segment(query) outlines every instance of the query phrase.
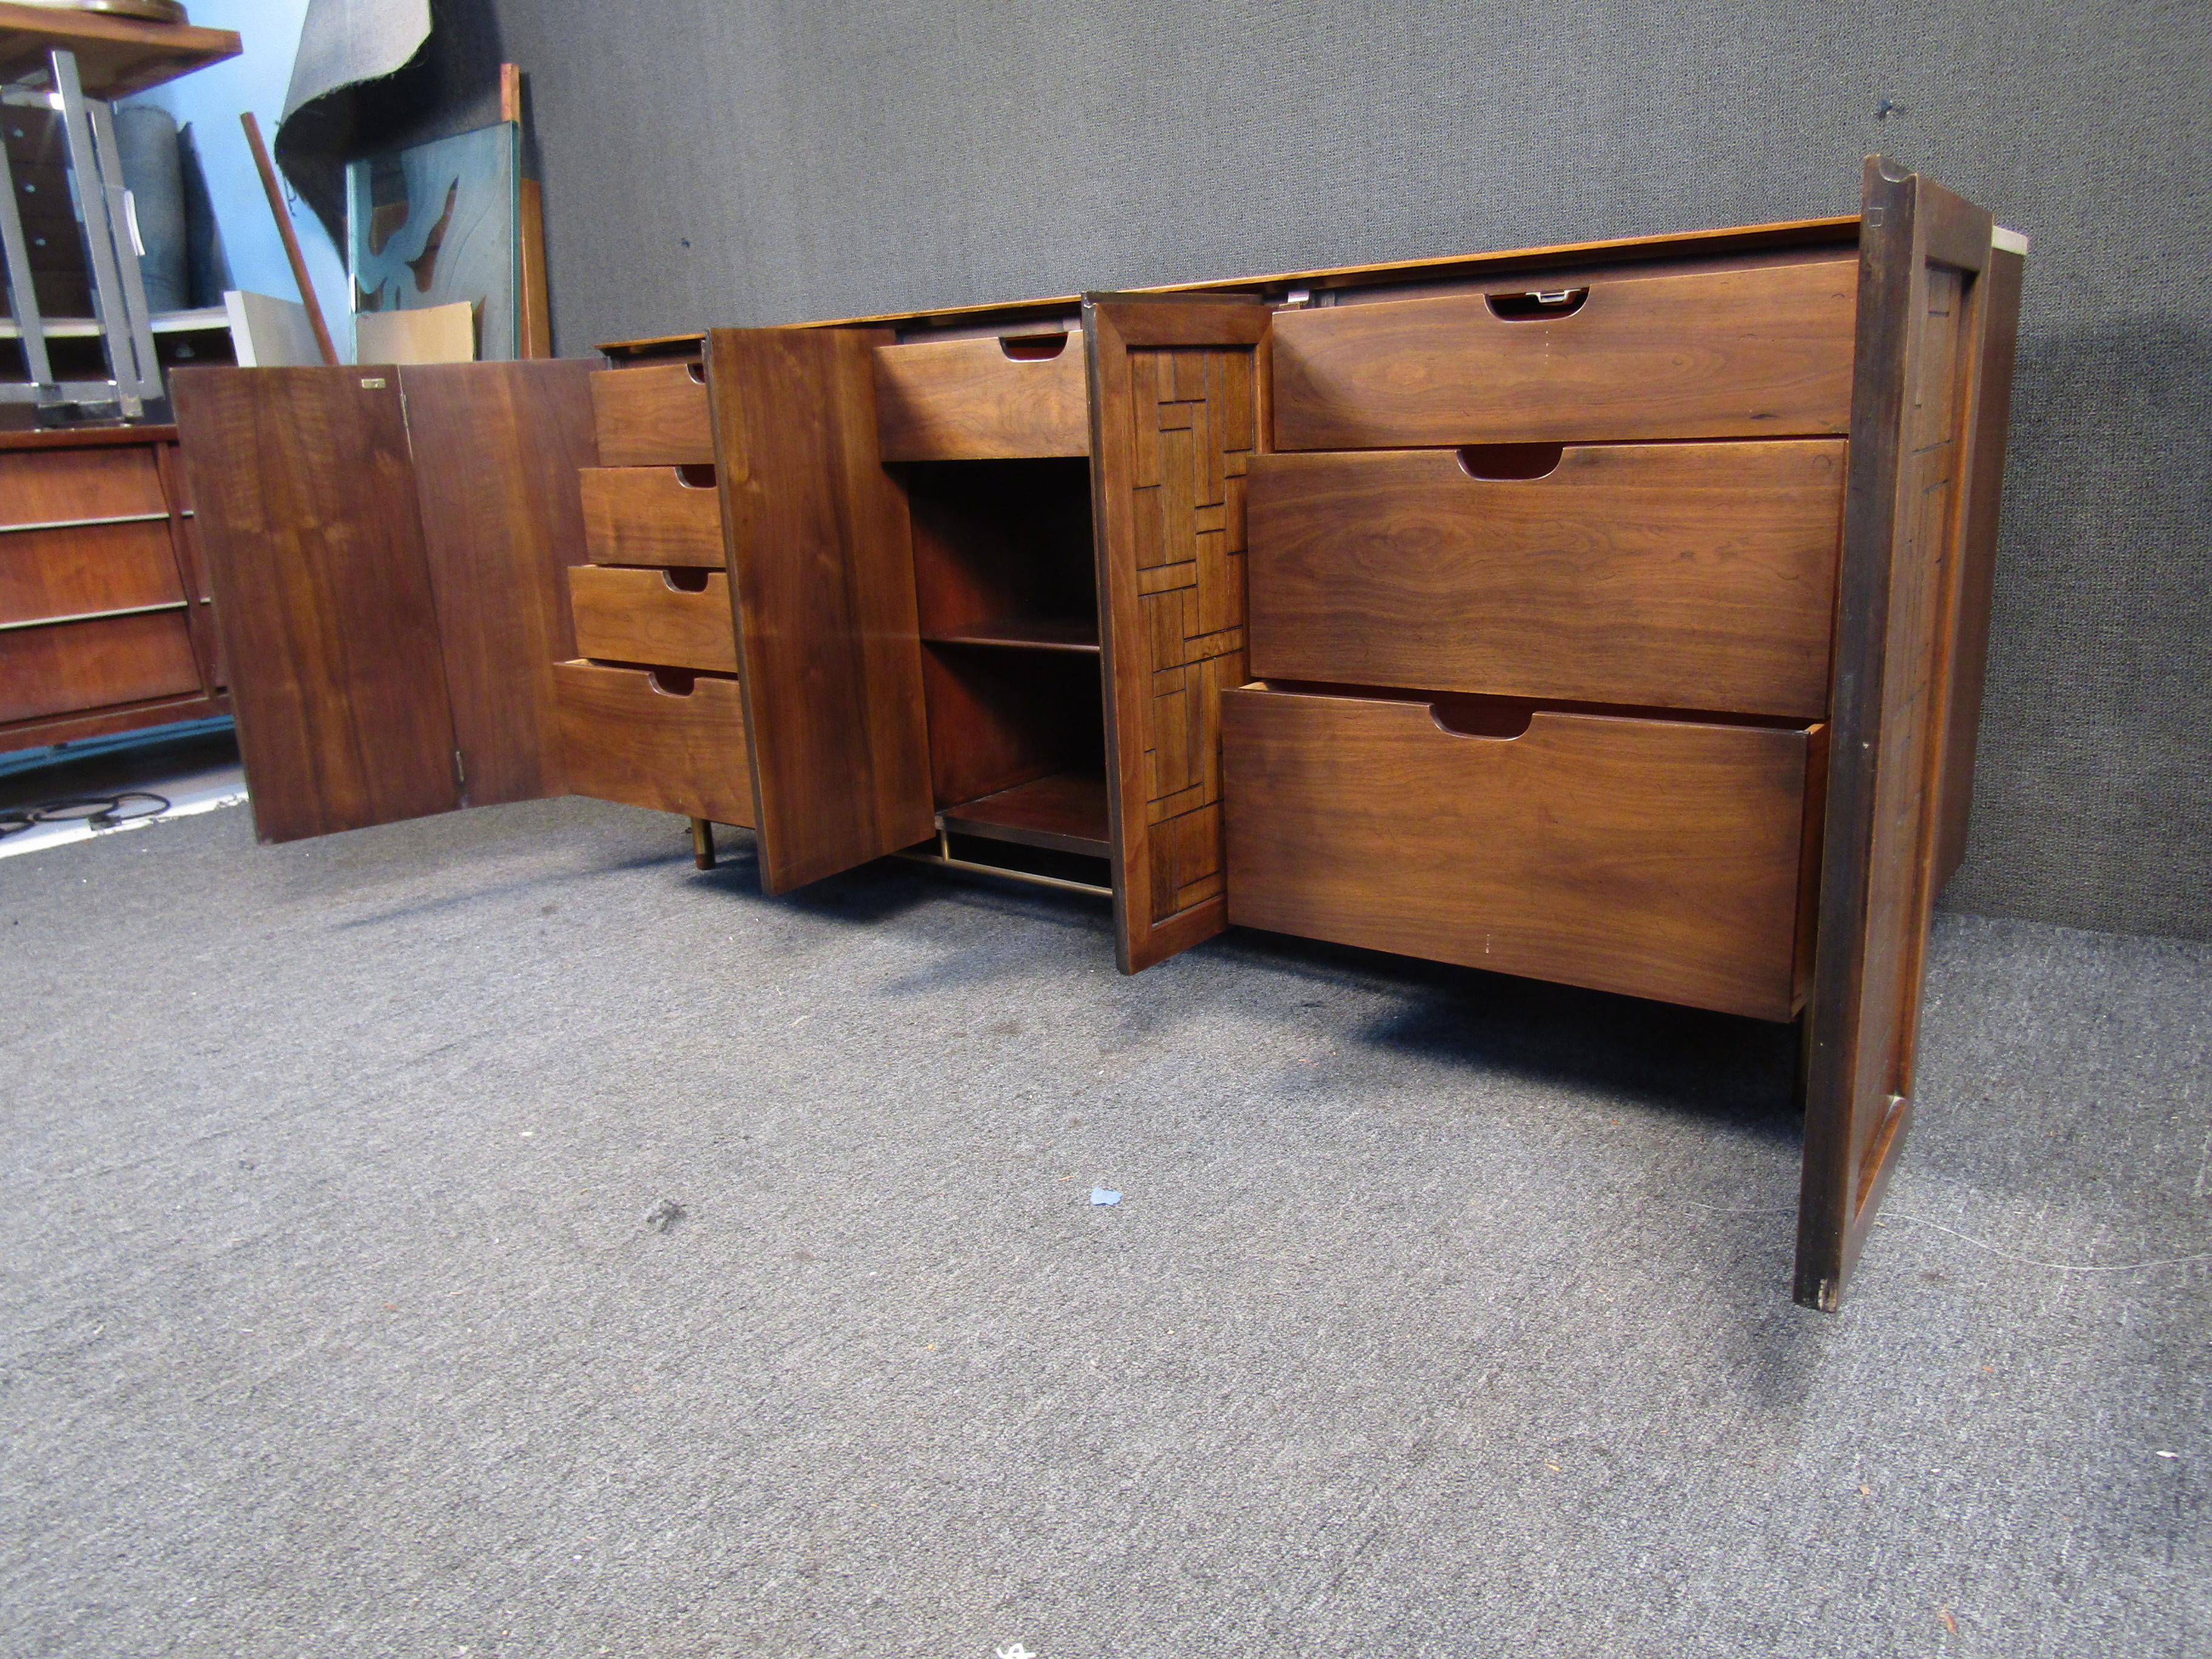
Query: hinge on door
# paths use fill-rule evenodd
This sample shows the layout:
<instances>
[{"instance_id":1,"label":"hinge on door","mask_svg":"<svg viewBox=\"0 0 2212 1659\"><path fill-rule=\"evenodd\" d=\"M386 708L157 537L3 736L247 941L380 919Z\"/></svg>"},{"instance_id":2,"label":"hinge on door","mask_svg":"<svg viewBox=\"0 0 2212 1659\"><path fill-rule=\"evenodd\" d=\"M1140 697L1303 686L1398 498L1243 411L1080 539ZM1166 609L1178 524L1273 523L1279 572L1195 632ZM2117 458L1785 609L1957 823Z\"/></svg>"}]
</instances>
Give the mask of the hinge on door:
<instances>
[{"instance_id":1,"label":"hinge on door","mask_svg":"<svg viewBox=\"0 0 2212 1659\"><path fill-rule=\"evenodd\" d=\"M457 787L465 798L466 782L463 752L457 748L453 753L453 763Z\"/></svg>"}]
</instances>

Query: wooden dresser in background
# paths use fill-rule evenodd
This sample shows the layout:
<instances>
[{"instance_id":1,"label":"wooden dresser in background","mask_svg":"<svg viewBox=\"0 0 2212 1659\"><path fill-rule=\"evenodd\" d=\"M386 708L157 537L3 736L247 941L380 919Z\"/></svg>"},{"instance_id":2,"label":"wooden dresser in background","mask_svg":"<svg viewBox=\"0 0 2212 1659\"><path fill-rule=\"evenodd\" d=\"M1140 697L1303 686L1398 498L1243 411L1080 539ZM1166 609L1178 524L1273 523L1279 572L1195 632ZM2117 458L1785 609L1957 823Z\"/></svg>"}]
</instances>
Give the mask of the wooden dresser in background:
<instances>
[{"instance_id":1,"label":"wooden dresser in background","mask_svg":"<svg viewBox=\"0 0 2212 1659\"><path fill-rule=\"evenodd\" d=\"M230 714L226 677L171 425L0 433L0 752Z\"/></svg>"}]
</instances>

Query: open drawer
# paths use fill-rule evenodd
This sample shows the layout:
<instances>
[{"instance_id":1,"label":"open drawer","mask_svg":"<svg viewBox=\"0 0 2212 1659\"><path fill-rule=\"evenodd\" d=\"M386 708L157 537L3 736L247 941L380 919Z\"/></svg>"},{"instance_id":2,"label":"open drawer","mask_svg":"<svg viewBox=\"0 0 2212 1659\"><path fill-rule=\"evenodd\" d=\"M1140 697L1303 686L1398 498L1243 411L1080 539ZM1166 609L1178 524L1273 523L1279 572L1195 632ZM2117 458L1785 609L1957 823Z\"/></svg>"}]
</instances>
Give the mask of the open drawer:
<instances>
[{"instance_id":1,"label":"open drawer","mask_svg":"<svg viewBox=\"0 0 2212 1659\"><path fill-rule=\"evenodd\" d=\"M599 463L604 466L670 466L714 463L715 455L703 363L678 362L595 371L590 378Z\"/></svg>"},{"instance_id":2,"label":"open drawer","mask_svg":"<svg viewBox=\"0 0 2212 1659\"><path fill-rule=\"evenodd\" d=\"M1656 276L1603 276L1553 289L1532 273L1528 292L1464 294L1279 313L1274 320L1274 447L1284 450L1844 434L1849 427L1858 270L1856 259L1840 258Z\"/></svg>"},{"instance_id":3,"label":"open drawer","mask_svg":"<svg viewBox=\"0 0 2212 1659\"><path fill-rule=\"evenodd\" d=\"M887 462L1021 459L1087 455L1090 447L1088 398L1084 337L1079 330L1039 334L886 344L874 349L876 407L882 459Z\"/></svg>"},{"instance_id":4,"label":"open drawer","mask_svg":"<svg viewBox=\"0 0 2212 1659\"><path fill-rule=\"evenodd\" d=\"M585 662L565 662L552 665L562 763L567 792L750 828L757 817L740 688L737 680L703 674L613 667Z\"/></svg>"},{"instance_id":5,"label":"open drawer","mask_svg":"<svg viewBox=\"0 0 2212 1659\"><path fill-rule=\"evenodd\" d=\"M1291 692L1249 686L1222 696L1229 919L1233 923L1776 1020L1793 1016L1808 979L1811 890L1825 768L1825 730L1697 723L1527 708L1485 699L1463 704Z\"/></svg>"},{"instance_id":6,"label":"open drawer","mask_svg":"<svg viewBox=\"0 0 2212 1659\"><path fill-rule=\"evenodd\" d=\"M710 465L685 466L605 466L579 469L586 551L596 564L724 568L726 557L714 468Z\"/></svg>"},{"instance_id":7,"label":"open drawer","mask_svg":"<svg viewBox=\"0 0 2212 1659\"><path fill-rule=\"evenodd\" d=\"M721 571L635 569L584 565L570 568L568 578L577 648L581 656L599 660L678 667L733 675L738 672L735 629L726 574Z\"/></svg>"},{"instance_id":8,"label":"open drawer","mask_svg":"<svg viewBox=\"0 0 2212 1659\"><path fill-rule=\"evenodd\" d=\"M1816 441L1284 453L1254 456L1249 469L1249 643L1254 677L1818 719L1825 715L1844 494L1845 441Z\"/></svg>"}]
</instances>

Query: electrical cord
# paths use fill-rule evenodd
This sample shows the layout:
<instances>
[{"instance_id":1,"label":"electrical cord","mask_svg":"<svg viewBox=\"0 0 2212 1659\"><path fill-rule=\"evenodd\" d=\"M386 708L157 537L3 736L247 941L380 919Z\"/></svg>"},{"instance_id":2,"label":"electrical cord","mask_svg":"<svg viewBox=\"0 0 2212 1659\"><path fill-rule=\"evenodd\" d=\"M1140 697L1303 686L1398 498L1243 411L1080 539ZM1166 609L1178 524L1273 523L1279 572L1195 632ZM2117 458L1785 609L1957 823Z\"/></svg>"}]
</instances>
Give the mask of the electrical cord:
<instances>
[{"instance_id":1,"label":"electrical cord","mask_svg":"<svg viewBox=\"0 0 2212 1659\"><path fill-rule=\"evenodd\" d=\"M0 838L46 823L76 821L86 822L93 830L102 830L155 817L170 810L173 803L167 797L148 791L126 791L110 795L70 797L28 806L0 808ZM134 810L129 803L152 803L149 809Z\"/></svg>"}]
</instances>

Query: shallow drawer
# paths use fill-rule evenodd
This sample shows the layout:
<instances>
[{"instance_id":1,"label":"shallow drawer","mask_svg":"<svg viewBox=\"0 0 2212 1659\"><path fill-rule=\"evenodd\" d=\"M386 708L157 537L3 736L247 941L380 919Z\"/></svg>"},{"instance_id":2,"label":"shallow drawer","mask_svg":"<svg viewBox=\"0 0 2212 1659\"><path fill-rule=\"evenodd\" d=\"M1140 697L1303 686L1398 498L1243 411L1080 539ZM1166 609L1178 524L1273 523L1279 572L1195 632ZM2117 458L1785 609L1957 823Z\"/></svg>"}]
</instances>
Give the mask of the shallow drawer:
<instances>
[{"instance_id":1,"label":"shallow drawer","mask_svg":"<svg viewBox=\"0 0 2212 1659\"><path fill-rule=\"evenodd\" d=\"M167 514L153 448L132 446L0 452L0 526L78 521L106 518Z\"/></svg>"},{"instance_id":2,"label":"shallow drawer","mask_svg":"<svg viewBox=\"0 0 2212 1659\"><path fill-rule=\"evenodd\" d=\"M1814 862L1825 728L1806 731L1535 711L1517 736L1480 736L1445 728L1430 703L1242 689L1223 694L1229 920L1237 924L1778 1020L1792 1016L1809 963L1809 885L1800 878ZM1450 715L1464 723L1512 731L1512 712L1491 707Z\"/></svg>"},{"instance_id":3,"label":"shallow drawer","mask_svg":"<svg viewBox=\"0 0 2212 1659\"><path fill-rule=\"evenodd\" d=\"M885 461L1010 459L1086 455L1090 452L1087 377L1083 337L1079 331L1036 337L918 342L876 348L875 380L881 453Z\"/></svg>"},{"instance_id":4,"label":"shallow drawer","mask_svg":"<svg viewBox=\"0 0 2212 1659\"><path fill-rule=\"evenodd\" d=\"M734 679L567 662L553 665L562 763L568 792L727 823L751 826L755 814L740 690Z\"/></svg>"},{"instance_id":5,"label":"shallow drawer","mask_svg":"<svg viewBox=\"0 0 2212 1659\"><path fill-rule=\"evenodd\" d=\"M1846 259L1589 282L1555 306L1531 295L1464 295L1277 313L1273 331L1275 447L1278 450L1840 434L1848 429L1858 266Z\"/></svg>"},{"instance_id":6,"label":"shallow drawer","mask_svg":"<svg viewBox=\"0 0 2212 1659\"><path fill-rule=\"evenodd\" d=\"M152 522L113 524L62 529L0 531L0 624L179 602L185 597L167 519Z\"/></svg>"},{"instance_id":7,"label":"shallow drawer","mask_svg":"<svg viewBox=\"0 0 2212 1659\"><path fill-rule=\"evenodd\" d=\"M729 674L738 672L733 620L726 574L720 572L653 570L578 565L568 571L577 649L581 656L596 659L678 667Z\"/></svg>"},{"instance_id":8,"label":"shallow drawer","mask_svg":"<svg viewBox=\"0 0 2212 1659\"><path fill-rule=\"evenodd\" d=\"M202 689L183 607L160 612L0 630L0 724L197 693Z\"/></svg>"},{"instance_id":9,"label":"shallow drawer","mask_svg":"<svg viewBox=\"0 0 2212 1659\"><path fill-rule=\"evenodd\" d=\"M714 463L714 459L711 422L702 363L674 363L593 372L591 380L599 462L605 466L657 466Z\"/></svg>"},{"instance_id":10,"label":"shallow drawer","mask_svg":"<svg viewBox=\"0 0 2212 1659\"><path fill-rule=\"evenodd\" d=\"M1826 441L1566 447L1536 455L1446 450L1257 454L1249 472L1249 664L1253 677L1813 718L1825 714L1846 445ZM1469 472L1524 471L1550 464L1541 477L1485 477Z\"/></svg>"},{"instance_id":11,"label":"shallow drawer","mask_svg":"<svg viewBox=\"0 0 2212 1659\"><path fill-rule=\"evenodd\" d=\"M725 553L718 493L712 465L685 467L597 467L579 470L586 550L595 564L724 568Z\"/></svg>"}]
</instances>

